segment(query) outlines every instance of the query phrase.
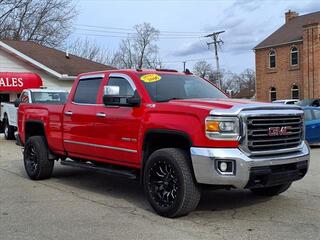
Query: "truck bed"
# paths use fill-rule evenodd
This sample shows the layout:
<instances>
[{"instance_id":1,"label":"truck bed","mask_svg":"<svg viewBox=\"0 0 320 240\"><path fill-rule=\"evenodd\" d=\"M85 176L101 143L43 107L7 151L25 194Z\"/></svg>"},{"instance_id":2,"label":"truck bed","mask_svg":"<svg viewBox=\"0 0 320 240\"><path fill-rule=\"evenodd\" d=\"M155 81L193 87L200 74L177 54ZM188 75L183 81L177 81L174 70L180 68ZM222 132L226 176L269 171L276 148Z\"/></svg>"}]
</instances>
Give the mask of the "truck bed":
<instances>
[{"instance_id":1,"label":"truck bed","mask_svg":"<svg viewBox=\"0 0 320 240\"><path fill-rule=\"evenodd\" d=\"M56 152L64 152L63 141L62 142L63 136L63 116L64 104L21 104L19 108L18 115L18 123L20 131L19 130L21 143L25 145L25 128L27 123L34 122L41 122L47 124L44 126L46 129L46 138L51 141L47 141L50 149Z\"/></svg>"}]
</instances>

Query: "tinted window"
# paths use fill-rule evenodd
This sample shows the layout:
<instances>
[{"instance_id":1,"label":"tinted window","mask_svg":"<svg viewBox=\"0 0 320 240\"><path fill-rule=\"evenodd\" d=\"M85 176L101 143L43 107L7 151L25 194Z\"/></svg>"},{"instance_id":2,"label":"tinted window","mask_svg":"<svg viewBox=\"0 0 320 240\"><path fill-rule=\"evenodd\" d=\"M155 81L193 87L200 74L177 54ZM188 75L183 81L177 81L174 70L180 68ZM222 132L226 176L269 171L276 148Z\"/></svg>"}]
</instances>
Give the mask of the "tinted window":
<instances>
[{"instance_id":1,"label":"tinted window","mask_svg":"<svg viewBox=\"0 0 320 240\"><path fill-rule=\"evenodd\" d=\"M126 79L118 77L110 77L107 85L110 86L119 86L120 90L119 96L132 96L134 95L134 91L130 84Z\"/></svg>"},{"instance_id":2,"label":"tinted window","mask_svg":"<svg viewBox=\"0 0 320 240\"><path fill-rule=\"evenodd\" d=\"M213 85L201 78L192 75L188 76L184 75L162 74L160 80L153 82L148 82L142 81L148 92L152 100L160 102L163 101L168 101L174 99L181 99L204 98L227 98L227 96ZM139 76L142 77L143 75Z\"/></svg>"},{"instance_id":3,"label":"tinted window","mask_svg":"<svg viewBox=\"0 0 320 240\"><path fill-rule=\"evenodd\" d=\"M32 98L32 102L34 103L38 103L55 104L63 104L66 102L68 94L67 92L32 92L31 96Z\"/></svg>"},{"instance_id":4,"label":"tinted window","mask_svg":"<svg viewBox=\"0 0 320 240\"><path fill-rule=\"evenodd\" d=\"M75 92L73 101L77 103L94 104L96 103L97 95L100 85L102 81L102 78L94 78L92 79L83 79L79 81L77 88Z\"/></svg>"},{"instance_id":5,"label":"tinted window","mask_svg":"<svg viewBox=\"0 0 320 240\"><path fill-rule=\"evenodd\" d=\"M309 121L313 120L313 118L311 110L306 110L305 109L304 114L305 121Z\"/></svg>"},{"instance_id":6,"label":"tinted window","mask_svg":"<svg viewBox=\"0 0 320 240\"><path fill-rule=\"evenodd\" d=\"M320 111L318 110L313 110L313 111L315 118L315 119L320 120Z\"/></svg>"}]
</instances>

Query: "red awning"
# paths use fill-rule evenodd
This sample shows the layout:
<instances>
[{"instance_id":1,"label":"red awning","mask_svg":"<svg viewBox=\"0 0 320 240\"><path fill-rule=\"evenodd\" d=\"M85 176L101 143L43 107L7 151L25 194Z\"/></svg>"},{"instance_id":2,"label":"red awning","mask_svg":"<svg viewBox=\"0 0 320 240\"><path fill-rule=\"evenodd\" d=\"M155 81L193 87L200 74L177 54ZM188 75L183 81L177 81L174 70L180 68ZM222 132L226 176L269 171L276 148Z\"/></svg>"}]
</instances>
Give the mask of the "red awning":
<instances>
[{"instance_id":1,"label":"red awning","mask_svg":"<svg viewBox=\"0 0 320 240\"><path fill-rule=\"evenodd\" d=\"M20 92L24 90L24 89L35 88L40 88L43 84L42 80L40 76L34 73L25 73L5 72L0 72L0 92Z\"/></svg>"}]
</instances>

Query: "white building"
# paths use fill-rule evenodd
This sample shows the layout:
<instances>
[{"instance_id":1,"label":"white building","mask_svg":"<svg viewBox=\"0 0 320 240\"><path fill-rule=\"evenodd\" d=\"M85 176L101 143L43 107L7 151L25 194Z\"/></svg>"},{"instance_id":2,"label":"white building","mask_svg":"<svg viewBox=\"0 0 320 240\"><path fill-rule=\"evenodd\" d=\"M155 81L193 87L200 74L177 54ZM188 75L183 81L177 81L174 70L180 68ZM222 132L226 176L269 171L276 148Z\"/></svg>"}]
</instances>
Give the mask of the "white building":
<instances>
[{"instance_id":1,"label":"white building","mask_svg":"<svg viewBox=\"0 0 320 240\"><path fill-rule=\"evenodd\" d=\"M70 90L74 80L78 74L85 72L98 71L103 70L114 69L113 67L105 65L72 55L59 50L43 46L30 41L24 41L2 40L0 43L0 72L24 72L37 73L42 79L45 87L56 89L63 89ZM11 100L16 98L17 93L2 92L0 87L0 95L9 95Z\"/></svg>"}]
</instances>

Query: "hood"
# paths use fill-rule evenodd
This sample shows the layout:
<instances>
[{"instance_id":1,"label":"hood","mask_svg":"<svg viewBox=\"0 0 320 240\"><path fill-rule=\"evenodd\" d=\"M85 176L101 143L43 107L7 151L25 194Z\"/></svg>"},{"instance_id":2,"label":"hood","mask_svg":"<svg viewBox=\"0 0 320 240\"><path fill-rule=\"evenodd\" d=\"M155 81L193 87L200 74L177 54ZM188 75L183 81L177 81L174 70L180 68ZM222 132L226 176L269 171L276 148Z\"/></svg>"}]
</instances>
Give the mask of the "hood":
<instances>
[{"instance_id":1,"label":"hood","mask_svg":"<svg viewBox=\"0 0 320 240\"><path fill-rule=\"evenodd\" d=\"M178 106L183 106L191 108L196 108L196 109L209 111L210 115L229 115L231 116L239 114L242 110L264 110L267 112L271 110L283 111L284 110L295 111L299 110L301 114L301 107L296 105L276 104L272 103L258 102L250 100L236 99L188 99L184 100L173 100L168 103Z\"/></svg>"},{"instance_id":2,"label":"hood","mask_svg":"<svg viewBox=\"0 0 320 240\"><path fill-rule=\"evenodd\" d=\"M174 100L170 101L171 104L175 104L175 105L192 107L206 110L219 109L229 109L235 106L235 105L252 104L257 104L258 102L253 101L249 100L237 99L209 99L206 98L202 99L190 99Z\"/></svg>"}]
</instances>

